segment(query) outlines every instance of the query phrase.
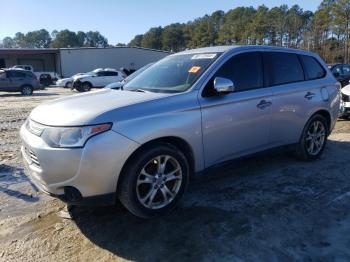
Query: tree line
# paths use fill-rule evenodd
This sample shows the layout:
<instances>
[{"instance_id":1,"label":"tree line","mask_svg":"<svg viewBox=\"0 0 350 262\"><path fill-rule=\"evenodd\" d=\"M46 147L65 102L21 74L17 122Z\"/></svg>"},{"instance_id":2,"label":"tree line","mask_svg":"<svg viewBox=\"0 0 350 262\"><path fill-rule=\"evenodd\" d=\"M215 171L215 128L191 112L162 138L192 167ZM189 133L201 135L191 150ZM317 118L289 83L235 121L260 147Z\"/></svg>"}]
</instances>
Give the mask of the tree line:
<instances>
[{"instance_id":1,"label":"tree line","mask_svg":"<svg viewBox=\"0 0 350 262\"><path fill-rule=\"evenodd\" d=\"M315 12L304 10L297 5L290 6L282 5L278 7L269 8L263 5L256 8L252 7L238 7L227 12L221 11L216 11L210 15L203 16L187 23L175 23L162 27L152 27L146 33L135 36L127 45L132 46L164 50L176 52L191 48L219 45L239 45L243 44L256 45L267 45L306 49L320 54L328 63L349 62L349 37L350 15L350 0L323 0ZM19 32L13 38L5 37L2 42L2 47L37 48L53 47L57 48L66 47L105 47L109 46L107 38L97 32L74 32L67 30L49 32L43 29L24 34ZM123 43L119 43L115 46L127 46Z\"/></svg>"},{"instance_id":2,"label":"tree line","mask_svg":"<svg viewBox=\"0 0 350 262\"><path fill-rule=\"evenodd\" d=\"M20 32L16 33L14 37L7 37L3 38L1 47L6 48L56 48L79 47L108 47L108 41L106 37L105 37L97 31L93 31L83 32L81 31L75 32L67 30L68 29L59 31L55 30L50 34L47 30L43 29L39 30L33 31L24 34Z\"/></svg>"},{"instance_id":3,"label":"tree line","mask_svg":"<svg viewBox=\"0 0 350 262\"><path fill-rule=\"evenodd\" d=\"M282 5L278 7L268 8L263 5L256 8L250 7L238 7L227 12L218 11L186 23L176 23L163 27L156 27L152 28L144 34L136 35L128 45L149 48L166 50L175 52L191 48L219 45L239 45L243 44L256 45L267 45L306 49L320 54L328 63L349 62L349 42L350 0L323 0L315 12L304 10L297 5L290 6Z\"/></svg>"}]
</instances>

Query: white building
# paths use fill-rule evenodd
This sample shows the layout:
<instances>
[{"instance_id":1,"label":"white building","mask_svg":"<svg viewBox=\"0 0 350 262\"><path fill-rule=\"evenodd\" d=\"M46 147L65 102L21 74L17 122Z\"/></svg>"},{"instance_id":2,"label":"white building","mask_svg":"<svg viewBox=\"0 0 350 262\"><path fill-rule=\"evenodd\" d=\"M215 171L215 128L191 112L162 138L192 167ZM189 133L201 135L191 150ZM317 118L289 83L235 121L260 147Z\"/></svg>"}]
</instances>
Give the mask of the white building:
<instances>
[{"instance_id":1,"label":"white building","mask_svg":"<svg viewBox=\"0 0 350 262\"><path fill-rule=\"evenodd\" d=\"M35 71L54 71L63 76L64 77L69 77L77 73L92 71L97 68L112 68L119 69L122 67L129 70L136 70L149 63L155 62L170 54L169 52L144 48L130 47L112 47L108 48L66 48L56 49L52 48L46 49L0 49L0 67L11 67L17 64L28 64L33 66Z\"/></svg>"},{"instance_id":2,"label":"white building","mask_svg":"<svg viewBox=\"0 0 350 262\"><path fill-rule=\"evenodd\" d=\"M60 71L63 76L70 76L80 72L87 72L97 68L113 68L118 69L122 67L128 69L137 70L145 65L159 60L168 55L169 55L169 52L142 48L116 47L111 48L80 48L60 49Z\"/></svg>"}]
</instances>

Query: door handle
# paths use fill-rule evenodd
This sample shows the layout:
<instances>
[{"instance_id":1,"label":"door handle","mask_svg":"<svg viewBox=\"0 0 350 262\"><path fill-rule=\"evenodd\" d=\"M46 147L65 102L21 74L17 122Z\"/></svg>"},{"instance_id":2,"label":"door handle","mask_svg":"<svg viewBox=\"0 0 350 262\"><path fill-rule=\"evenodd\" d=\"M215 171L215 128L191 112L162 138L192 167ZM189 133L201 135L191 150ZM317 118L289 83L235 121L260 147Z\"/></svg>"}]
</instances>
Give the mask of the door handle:
<instances>
[{"instance_id":1,"label":"door handle","mask_svg":"<svg viewBox=\"0 0 350 262\"><path fill-rule=\"evenodd\" d=\"M309 100L311 100L315 95L315 94L311 92L307 92L305 96L304 97Z\"/></svg>"},{"instance_id":2,"label":"door handle","mask_svg":"<svg viewBox=\"0 0 350 262\"><path fill-rule=\"evenodd\" d=\"M270 106L271 106L272 103L268 101L264 100L262 100L258 103L260 104L257 104L257 107L263 110L264 109Z\"/></svg>"}]
</instances>

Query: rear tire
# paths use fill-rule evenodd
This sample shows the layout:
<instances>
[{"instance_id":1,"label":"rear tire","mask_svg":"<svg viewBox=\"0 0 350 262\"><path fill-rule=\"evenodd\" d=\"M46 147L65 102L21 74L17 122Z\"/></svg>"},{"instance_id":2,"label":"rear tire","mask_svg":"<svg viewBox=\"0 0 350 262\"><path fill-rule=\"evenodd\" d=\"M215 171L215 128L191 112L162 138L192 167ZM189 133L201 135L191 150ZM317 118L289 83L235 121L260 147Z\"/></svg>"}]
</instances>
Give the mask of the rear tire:
<instances>
[{"instance_id":1,"label":"rear tire","mask_svg":"<svg viewBox=\"0 0 350 262\"><path fill-rule=\"evenodd\" d=\"M328 127L326 119L322 115L316 114L309 119L304 128L300 139L295 151L295 156L299 159L305 161L310 161L318 159L322 154L324 150L327 140L329 127Z\"/></svg>"},{"instance_id":2,"label":"rear tire","mask_svg":"<svg viewBox=\"0 0 350 262\"><path fill-rule=\"evenodd\" d=\"M33 87L32 87L28 85L24 85L26 86L22 86L21 89L21 94L24 96L29 96L33 94Z\"/></svg>"},{"instance_id":3,"label":"rear tire","mask_svg":"<svg viewBox=\"0 0 350 262\"><path fill-rule=\"evenodd\" d=\"M142 150L134 155L125 168L120 179L118 187L118 196L122 204L133 214L141 218L150 218L159 216L164 214L173 208L183 195L188 183L189 179L190 170L188 162L184 154L179 150L171 145L161 143Z\"/></svg>"}]
</instances>

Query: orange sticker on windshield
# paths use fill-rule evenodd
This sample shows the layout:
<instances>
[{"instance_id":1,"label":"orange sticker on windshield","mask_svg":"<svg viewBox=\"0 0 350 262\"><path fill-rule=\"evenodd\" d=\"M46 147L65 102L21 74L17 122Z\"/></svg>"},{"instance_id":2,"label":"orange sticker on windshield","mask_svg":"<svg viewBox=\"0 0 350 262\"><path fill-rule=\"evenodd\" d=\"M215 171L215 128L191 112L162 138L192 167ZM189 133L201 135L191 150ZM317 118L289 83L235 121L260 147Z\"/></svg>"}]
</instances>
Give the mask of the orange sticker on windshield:
<instances>
[{"instance_id":1,"label":"orange sticker on windshield","mask_svg":"<svg viewBox=\"0 0 350 262\"><path fill-rule=\"evenodd\" d=\"M192 73L196 73L202 68L199 66L194 66L187 72Z\"/></svg>"}]
</instances>

